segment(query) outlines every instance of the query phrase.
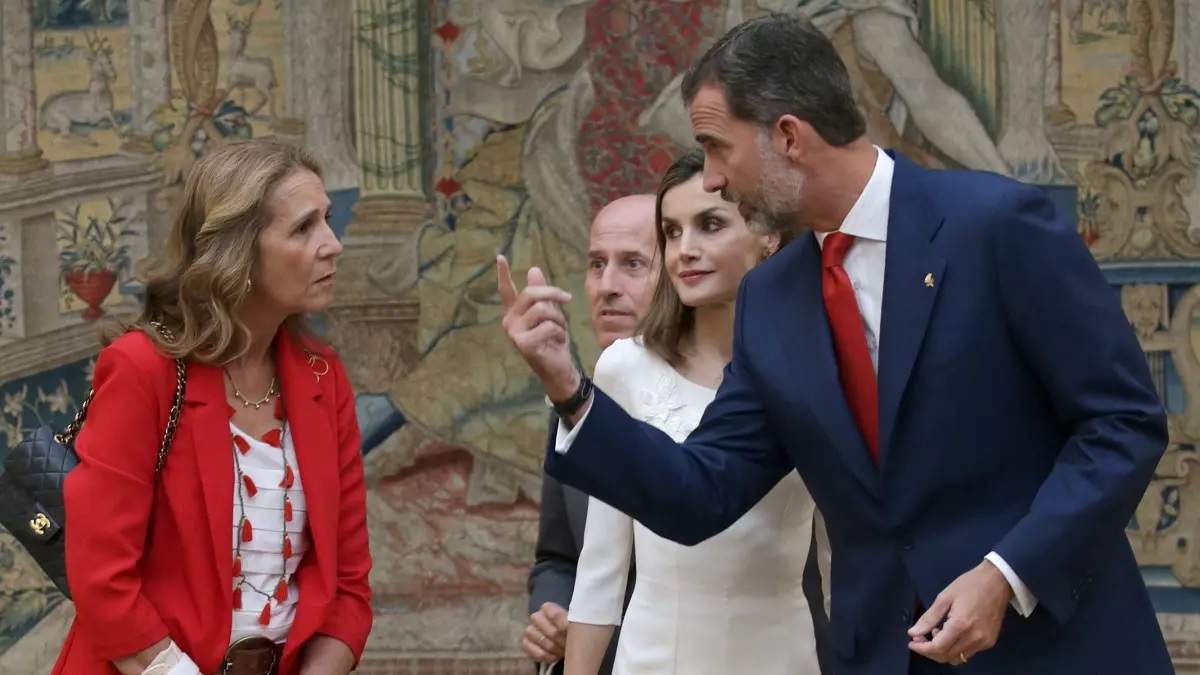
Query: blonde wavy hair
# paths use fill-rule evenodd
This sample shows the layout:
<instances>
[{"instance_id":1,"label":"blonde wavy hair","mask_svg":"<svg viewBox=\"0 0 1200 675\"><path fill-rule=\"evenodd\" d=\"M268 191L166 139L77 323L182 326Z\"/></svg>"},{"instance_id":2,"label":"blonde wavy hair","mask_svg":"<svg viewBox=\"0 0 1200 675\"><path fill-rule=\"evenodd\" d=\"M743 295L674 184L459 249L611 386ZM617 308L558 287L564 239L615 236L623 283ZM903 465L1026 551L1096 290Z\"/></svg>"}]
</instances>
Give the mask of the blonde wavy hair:
<instances>
[{"instance_id":1,"label":"blonde wavy hair","mask_svg":"<svg viewBox=\"0 0 1200 675\"><path fill-rule=\"evenodd\" d=\"M308 170L321 177L321 166L300 147L271 140L229 142L205 155L194 165L188 177L167 244L166 255L154 268L147 282L143 312L130 328L144 330L166 356L224 365L245 354L249 347L249 329L238 319L237 310L249 294L251 273L258 255L258 237L272 217L266 202L273 189L294 170ZM295 333L312 338L300 315L289 317L285 324ZM149 324L156 321L170 331L172 338L168 340Z\"/></svg>"}]
</instances>

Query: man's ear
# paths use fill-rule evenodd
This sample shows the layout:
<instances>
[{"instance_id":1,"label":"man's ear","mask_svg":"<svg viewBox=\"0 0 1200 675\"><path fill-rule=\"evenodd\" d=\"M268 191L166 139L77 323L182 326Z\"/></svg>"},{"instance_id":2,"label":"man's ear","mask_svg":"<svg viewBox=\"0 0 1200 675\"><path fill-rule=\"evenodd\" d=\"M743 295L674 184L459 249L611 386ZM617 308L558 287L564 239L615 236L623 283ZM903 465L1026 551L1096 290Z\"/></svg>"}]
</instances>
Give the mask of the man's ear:
<instances>
[{"instance_id":1,"label":"man's ear","mask_svg":"<svg viewBox=\"0 0 1200 675\"><path fill-rule=\"evenodd\" d=\"M771 128L772 142L778 143L777 150L793 161L809 154L815 140L820 138L811 124L793 115L786 114L779 117Z\"/></svg>"}]
</instances>

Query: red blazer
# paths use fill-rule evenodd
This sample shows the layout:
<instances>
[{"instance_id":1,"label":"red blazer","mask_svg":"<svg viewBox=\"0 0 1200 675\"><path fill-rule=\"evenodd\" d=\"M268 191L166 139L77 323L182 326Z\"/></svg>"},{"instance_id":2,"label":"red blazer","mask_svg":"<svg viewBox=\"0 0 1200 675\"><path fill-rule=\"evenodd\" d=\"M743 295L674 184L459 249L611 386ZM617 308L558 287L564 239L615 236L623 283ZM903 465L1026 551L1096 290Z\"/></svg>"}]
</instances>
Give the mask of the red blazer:
<instances>
[{"instance_id":1,"label":"red blazer","mask_svg":"<svg viewBox=\"0 0 1200 675\"><path fill-rule=\"evenodd\" d=\"M232 616L233 458L222 368L189 362L185 400L174 442L158 478L153 471L175 386L175 368L142 332L130 332L100 352L94 374L95 398L76 445L81 463L65 478L67 572L77 614L53 672L57 675L119 675L110 661L141 651L168 635L208 674L217 671L229 641ZM371 564L366 523L364 482L353 394L341 362L326 348L312 365L297 339L282 329L274 345L287 419L293 433L300 474L306 495L310 546L294 577L300 590L297 611L282 660L281 675L296 674L304 642L318 632L340 639L360 658L372 623L368 577Z\"/></svg>"}]
</instances>

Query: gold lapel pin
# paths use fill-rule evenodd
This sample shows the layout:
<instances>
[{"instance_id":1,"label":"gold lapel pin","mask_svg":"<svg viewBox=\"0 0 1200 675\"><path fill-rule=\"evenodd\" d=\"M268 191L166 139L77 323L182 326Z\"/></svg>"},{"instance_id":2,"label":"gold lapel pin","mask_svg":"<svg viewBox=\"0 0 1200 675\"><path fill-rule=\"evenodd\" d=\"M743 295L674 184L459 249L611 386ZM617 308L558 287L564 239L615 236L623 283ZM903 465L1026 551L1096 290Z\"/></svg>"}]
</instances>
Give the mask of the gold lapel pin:
<instances>
[{"instance_id":1,"label":"gold lapel pin","mask_svg":"<svg viewBox=\"0 0 1200 675\"><path fill-rule=\"evenodd\" d=\"M305 349L308 364L312 370L318 384L322 376L326 375L329 371L330 365L325 359L315 352ZM319 371L317 363L321 363L321 368Z\"/></svg>"},{"instance_id":2,"label":"gold lapel pin","mask_svg":"<svg viewBox=\"0 0 1200 675\"><path fill-rule=\"evenodd\" d=\"M931 272L926 274L924 278L924 282L925 286L929 288L933 288L935 283L933 274Z\"/></svg>"}]
</instances>

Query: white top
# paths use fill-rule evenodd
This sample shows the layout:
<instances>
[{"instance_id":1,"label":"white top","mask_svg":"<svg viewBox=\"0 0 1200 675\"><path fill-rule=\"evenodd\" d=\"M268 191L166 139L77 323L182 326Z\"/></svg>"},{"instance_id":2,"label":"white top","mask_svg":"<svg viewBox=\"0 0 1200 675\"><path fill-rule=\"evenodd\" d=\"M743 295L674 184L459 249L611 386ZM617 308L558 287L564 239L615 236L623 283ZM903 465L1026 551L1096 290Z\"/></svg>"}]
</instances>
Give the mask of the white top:
<instances>
[{"instance_id":1,"label":"white top","mask_svg":"<svg viewBox=\"0 0 1200 675\"><path fill-rule=\"evenodd\" d=\"M252 541L241 543L242 573L249 584L268 593L273 593L283 573L282 542L284 527L284 490L280 485L284 476L283 457L279 448L254 438L240 429L230 421L231 432L249 442L250 448L247 453L238 457L241 471L251 477L257 488L256 496L248 498L235 477L231 546L237 551L240 517L239 493L245 500L245 513L253 529ZM293 576L308 546L306 534L306 503L290 428L285 422L282 435L283 452L293 470L294 484L287 492L293 507L293 520L285 525L292 545L292 554L285 565L289 590L287 601L277 604L272 600L270 623L266 627L258 624L258 618L268 599L243 586L241 610L234 609L230 642L249 636L264 636L276 642L285 641L293 621L299 590Z\"/></svg>"},{"instance_id":2,"label":"white top","mask_svg":"<svg viewBox=\"0 0 1200 675\"><path fill-rule=\"evenodd\" d=\"M816 509L800 476L792 471L762 501L723 532L693 547L683 546L662 538L599 500L589 499L587 523L569 614L571 622L605 625L620 625L631 556L636 556L637 578L617 649L613 675L727 675L731 673L795 675L819 675L812 621L802 584ZM659 428L681 442L696 426L716 392L688 380L634 339L623 339L606 349L596 366L595 382L636 418ZM824 576L827 580L828 545L820 551Z\"/></svg>"},{"instance_id":3,"label":"white top","mask_svg":"<svg viewBox=\"0 0 1200 675\"><path fill-rule=\"evenodd\" d=\"M280 486L284 476L284 457L279 448L254 438L240 429L230 421L231 433L247 441L251 449L237 457L241 471L254 481L257 491L254 497L247 497L234 471L233 516L231 546L236 554L238 542L241 510L239 494L245 499L245 513L253 529L253 540L241 544L243 575L249 583L268 593L273 593L284 570L281 557L284 526L284 491ZM281 439L282 450L293 471L294 483L286 492L293 506L293 518L286 526L292 543L292 555L286 562L289 591L287 600L272 606L270 623L266 626L258 624L258 616L268 599L243 586L242 609L233 611L230 643L248 636L264 636L277 642L285 641L293 622L299 591L293 576L308 546L306 534L306 502L289 425L284 423ZM141 675L202 675L193 660L172 641L143 671ZM238 453L237 447L231 443L231 452ZM231 592L240 579L235 579Z\"/></svg>"},{"instance_id":4,"label":"white top","mask_svg":"<svg viewBox=\"0 0 1200 675\"><path fill-rule=\"evenodd\" d=\"M868 348L874 368L877 373L885 273L887 232L889 223L891 190L894 176L894 160L881 149L876 147L877 159L873 172L862 192L840 226L839 231L859 238L848 251L842 265L851 281L864 326ZM1030 616L1038 604L1036 597L1007 563L994 550L984 557L999 569L1013 589L1014 595L1011 604L1018 613L1026 617ZM562 453L567 451L588 417L587 411L571 431L559 422L555 451ZM822 245L826 234L816 234L817 245ZM608 394L608 387L600 387Z\"/></svg>"}]
</instances>

